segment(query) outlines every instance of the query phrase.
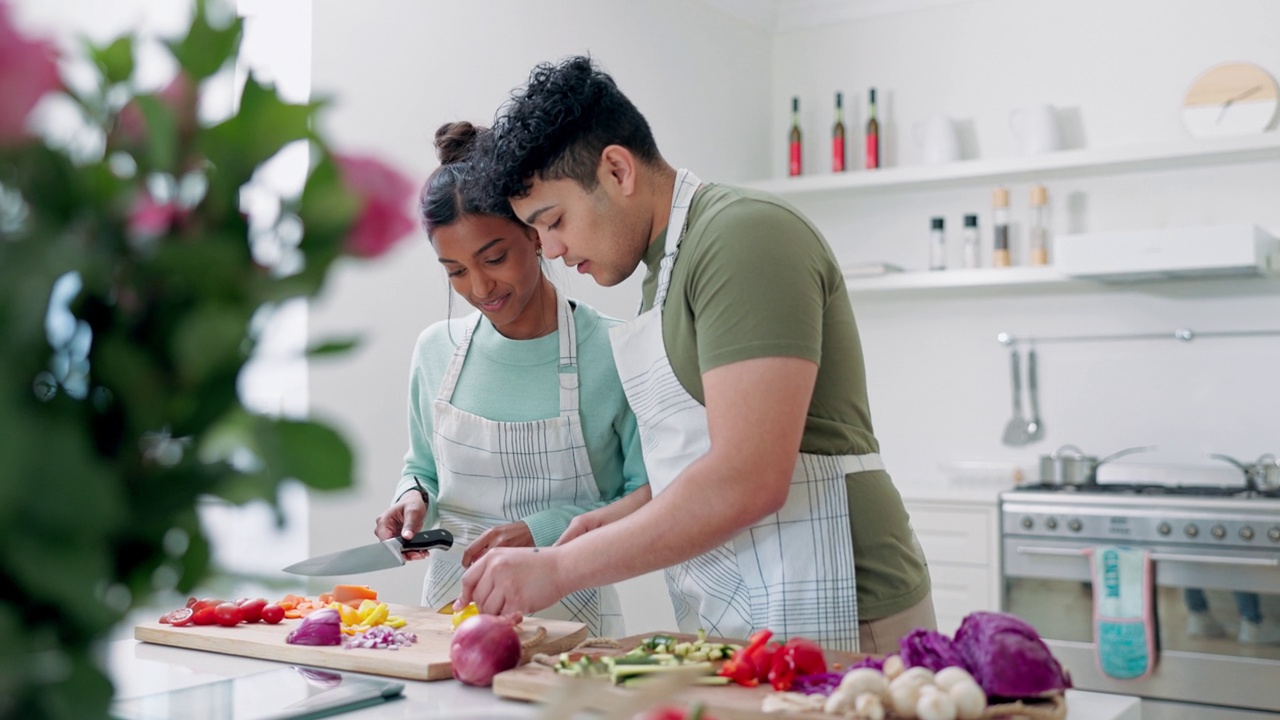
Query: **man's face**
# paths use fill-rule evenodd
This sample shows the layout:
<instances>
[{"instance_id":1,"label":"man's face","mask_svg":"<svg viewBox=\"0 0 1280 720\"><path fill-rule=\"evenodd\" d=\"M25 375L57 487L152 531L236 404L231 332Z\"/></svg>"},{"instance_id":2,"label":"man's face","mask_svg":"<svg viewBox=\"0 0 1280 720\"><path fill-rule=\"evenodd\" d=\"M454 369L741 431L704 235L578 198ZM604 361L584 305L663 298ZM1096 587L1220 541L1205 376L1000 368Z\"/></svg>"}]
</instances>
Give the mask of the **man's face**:
<instances>
[{"instance_id":1,"label":"man's face","mask_svg":"<svg viewBox=\"0 0 1280 720\"><path fill-rule=\"evenodd\" d=\"M611 178L606 175L593 191L588 192L572 179L545 180L534 178L527 196L510 201L517 216L538 230L545 257L562 259L566 265L592 277L601 286L613 286L628 278L640 264L649 241L649 230L634 203L610 183Z\"/></svg>"}]
</instances>

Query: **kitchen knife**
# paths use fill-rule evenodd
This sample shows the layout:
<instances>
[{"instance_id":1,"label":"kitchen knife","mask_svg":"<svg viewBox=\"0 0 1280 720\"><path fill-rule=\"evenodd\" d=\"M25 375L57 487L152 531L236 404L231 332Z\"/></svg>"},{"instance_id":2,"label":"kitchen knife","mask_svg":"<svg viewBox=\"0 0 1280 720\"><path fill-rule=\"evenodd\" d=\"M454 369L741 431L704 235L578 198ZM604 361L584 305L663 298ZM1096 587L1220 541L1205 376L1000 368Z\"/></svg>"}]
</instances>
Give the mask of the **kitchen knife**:
<instances>
[{"instance_id":1,"label":"kitchen knife","mask_svg":"<svg viewBox=\"0 0 1280 720\"><path fill-rule=\"evenodd\" d=\"M397 567L405 564L404 552L427 550L434 548L449 549L453 544L453 536L447 529L435 529L419 532L408 542L397 536L381 542L311 558L284 568L284 571L300 575L315 576L338 575L367 572Z\"/></svg>"}]
</instances>

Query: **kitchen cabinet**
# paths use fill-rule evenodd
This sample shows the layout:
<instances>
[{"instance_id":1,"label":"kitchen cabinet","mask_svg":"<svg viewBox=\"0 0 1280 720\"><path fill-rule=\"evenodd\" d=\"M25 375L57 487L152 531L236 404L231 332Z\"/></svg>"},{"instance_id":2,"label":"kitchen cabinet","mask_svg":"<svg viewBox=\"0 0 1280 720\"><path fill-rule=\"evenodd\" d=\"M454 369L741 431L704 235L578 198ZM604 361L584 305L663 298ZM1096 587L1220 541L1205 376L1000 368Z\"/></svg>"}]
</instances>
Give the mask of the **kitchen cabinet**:
<instances>
[{"instance_id":1,"label":"kitchen cabinet","mask_svg":"<svg viewBox=\"0 0 1280 720\"><path fill-rule=\"evenodd\" d=\"M905 504L911 520L911 524L924 551L932 583L933 600L939 631L948 634L954 633L964 616L975 611L999 611L999 581L998 512L994 496L987 502L958 502L948 499L924 500L906 499Z\"/></svg>"}]
</instances>

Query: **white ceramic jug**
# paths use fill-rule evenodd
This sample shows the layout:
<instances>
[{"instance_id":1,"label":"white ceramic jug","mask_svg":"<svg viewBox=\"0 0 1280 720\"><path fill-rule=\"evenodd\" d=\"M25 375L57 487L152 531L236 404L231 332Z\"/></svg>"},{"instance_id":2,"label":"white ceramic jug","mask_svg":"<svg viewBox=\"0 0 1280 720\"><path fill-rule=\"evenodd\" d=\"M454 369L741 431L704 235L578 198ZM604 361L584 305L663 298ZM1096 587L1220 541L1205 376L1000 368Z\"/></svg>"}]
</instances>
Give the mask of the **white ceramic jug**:
<instances>
[{"instance_id":1,"label":"white ceramic jug","mask_svg":"<svg viewBox=\"0 0 1280 720\"><path fill-rule=\"evenodd\" d=\"M922 162L926 164L936 164L952 162L960 159L961 155L958 133L955 122L949 117L942 115L935 115L916 122L912 127L914 142L920 150Z\"/></svg>"},{"instance_id":2,"label":"white ceramic jug","mask_svg":"<svg viewBox=\"0 0 1280 720\"><path fill-rule=\"evenodd\" d=\"M1061 147L1061 136L1055 107L1048 104L1034 104L1014 109L1010 115L1010 124L1016 139L1018 152L1022 155L1030 155L1058 151Z\"/></svg>"}]
</instances>

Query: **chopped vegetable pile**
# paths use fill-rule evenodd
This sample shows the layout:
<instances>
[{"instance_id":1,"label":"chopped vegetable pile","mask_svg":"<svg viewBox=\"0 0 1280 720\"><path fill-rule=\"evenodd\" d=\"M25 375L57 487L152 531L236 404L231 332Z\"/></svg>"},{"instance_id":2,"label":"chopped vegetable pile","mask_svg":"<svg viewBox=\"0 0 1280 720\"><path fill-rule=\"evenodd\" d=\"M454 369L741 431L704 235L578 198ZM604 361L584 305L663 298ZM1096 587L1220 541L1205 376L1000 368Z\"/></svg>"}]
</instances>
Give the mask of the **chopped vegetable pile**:
<instances>
[{"instance_id":1,"label":"chopped vegetable pile","mask_svg":"<svg viewBox=\"0 0 1280 720\"><path fill-rule=\"evenodd\" d=\"M608 677L614 684L629 685L642 681L647 676L669 671L697 669L705 672L705 677L700 677L697 684L720 685L730 683L730 678L716 676L712 662L727 659L739 650L742 646L707 641L705 631L700 629L694 641L681 641L669 635L662 634L651 636L635 648L621 655L593 656L589 654L562 653L554 668L560 674L582 677Z\"/></svg>"}]
</instances>

